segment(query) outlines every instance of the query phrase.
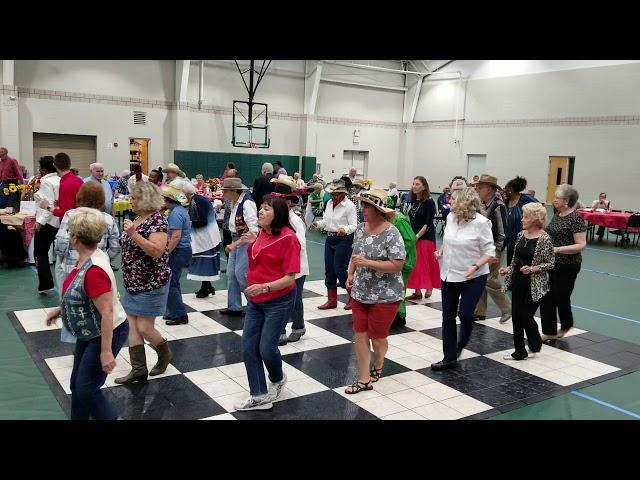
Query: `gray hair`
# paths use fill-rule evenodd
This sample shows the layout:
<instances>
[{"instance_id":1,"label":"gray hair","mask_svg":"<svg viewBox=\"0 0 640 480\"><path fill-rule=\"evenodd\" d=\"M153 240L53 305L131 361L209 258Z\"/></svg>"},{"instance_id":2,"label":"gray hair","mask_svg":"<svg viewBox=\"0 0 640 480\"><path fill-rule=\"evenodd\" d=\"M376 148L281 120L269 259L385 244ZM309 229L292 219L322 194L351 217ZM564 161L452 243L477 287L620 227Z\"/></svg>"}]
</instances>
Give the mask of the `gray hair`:
<instances>
[{"instance_id":1,"label":"gray hair","mask_svg":"<svg viewBox=\"0 0 640 480\"><path fill-rule=\"evenodd\" d=\"M96 168L98 168L100 167L104 169L104 168L103 164L99 163L100 162L96 162L91 164L90 164L89 168L91 172L92 171Z\"/></svg>"},{"instance_id":2,"label":"gray hair","mask_svg":"<svg viewBox=\"0 0 640 480\"><path fill-rule=\"evenodd\" d=\"M567 184L562 184L557 187L555 194L556 197L566 199L568 203L568 207L571 208L575 206L578 201L579 197L578 191L571 185Z\"/></svg>"},{"instance_id":3,"label":"gray hair","mask_svg":"<svg viewBox=\"0 0 640 480\"><path fill-rule=\"evenodd\" d=\"M124 178L128 178L132 175L131 174L130 170L123 170L121 174L122 177Z\"/></svg>"},{"instance_id":4,"label":"gray hair","mask_svg":"<svg viewBox=\"0 0 640 480\"><path fill-rule=\"evenodd\" d=\"M76 236L81 243L88 246L96 246L102 238L107 228L107 224L103 213L93 208L81 207L76 209L74 215L69 219L68 228L69 234Z\"/></svg>"},{"instance_id":5,"label":"gray hair","mask_svg":"<svg viewBox=\"0 0 640 480\"><path fill-rule=\"evenodd\" d=\"M194 195L196 192L195 188L191 182L186 182L186 181L182 183L182 190L185 195Z\"/></svg>"},{"instance_id":6,"label":"gray hair","mask_svg":"<svg viewBox=\"0 0 640 480\"><path fill-rule=\"evenodd\" d=\"M160 210L165 204L164 199L158 187L150 182L136 182L130 193L134 197L138 198L137 206L140 211L153 212Z\"/></svg>"},{"instance_id":7,"label":"gray hair","mask_svg":"<svg viewBox=\"0 0 640 480\"><path fill-rule=\"evenodd\" d=\"M274 168L272 164L267 162L262 165L262 170L261 170L263 175L266 174L273 174L274 170Z\"/></svg>"}]
</instances>

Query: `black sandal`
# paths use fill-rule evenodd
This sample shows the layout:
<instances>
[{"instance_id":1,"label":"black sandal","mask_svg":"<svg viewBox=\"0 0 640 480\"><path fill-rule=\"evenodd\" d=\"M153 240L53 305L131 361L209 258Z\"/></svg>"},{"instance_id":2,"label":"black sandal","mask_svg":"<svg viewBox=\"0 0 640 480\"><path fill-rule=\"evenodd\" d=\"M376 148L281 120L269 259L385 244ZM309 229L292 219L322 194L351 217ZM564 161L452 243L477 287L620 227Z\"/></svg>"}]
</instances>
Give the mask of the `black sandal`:
<instances>
[{"instance_id":1,"label":"black sandal","mask_svg":"<svg viewBox=\"0 0 640 480\"><path fill-rule=\"evenodd\" d=\"M373 386L371 385L372 381L371 379L370 381L365 383L358 381L349 386L345 389L345 393L348 394L354 394L358 393L362 391L373 390Z\"/></svg>"},{"instance_id":2,"label":"black sandal","mask_svg":"<svg viewBox=\"0 0 640 480\"><path fill-rule=\"evenodd\" d=\"M378 369L378 368L373 367L370 371L371 382L377 382L381 377L383 366Z\"/></svg>"}]
</instances>

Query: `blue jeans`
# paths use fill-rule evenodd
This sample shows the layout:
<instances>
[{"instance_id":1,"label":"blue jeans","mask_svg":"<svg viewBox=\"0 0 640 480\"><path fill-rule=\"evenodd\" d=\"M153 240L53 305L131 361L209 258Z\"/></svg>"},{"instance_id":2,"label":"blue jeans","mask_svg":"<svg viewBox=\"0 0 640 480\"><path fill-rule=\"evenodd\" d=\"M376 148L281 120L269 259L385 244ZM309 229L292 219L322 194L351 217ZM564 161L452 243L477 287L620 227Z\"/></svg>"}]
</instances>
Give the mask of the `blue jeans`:
<instances>
[{"instance_id":1,"label":"blue jeans","mask_svg":"<svg viewBox=\"0 0 640 480\"><path fill-rule=\"evenodd\" d=\"M72 394L71 420L87 420L91 417L96 420L117 420L117 414L104 396L100 387L105 383L107 375L102 369L100 357L101 349L101 336L87 341L78 340L75 347L73 367L70 386ZM112 338L112 353L115 358L128 337L129 329L128 321L126 320L114 330Z\"/></svg>"},{"instance_id":2,"label":"blue jeans","mask_svg":"<svg viewBox=\"0 0 640 480\"><path fill-rule=\"evenodd\" d=\"M241 295L247 287L248 257L248 244L242 244L233 250L228 257L227 273L228 281L228 310L242 311L242 299ZM234 236L232 240L236 241L239 237Z\"/></svg>"},{"instance_id":3,"label":"blue jeans","mask_svg":"<svg viewBox=\"0 0 640 480\"><path fill-rule=\"evenodd\" d=\"M247 306L242 338L242 352L250 388L251 396L263 395L268 393L263 363L268 371L270 381L275 382L281 381L283 377L282 360L278 345L279 337L288 318L296 293L295 289L281 297L267 302L256 303L249 301Z\"/></svg>"},{"instance_id":4,"label":"blue jeans","mask_svg":"<svg viewBox=\"0 0 640 480\"><path fill-rule=\"evenodd\" d=\"M171 319L174 319L186 316L187 314L186 308L182 300L182 296L180 284L180 278L183 268L187 267L191 259L192 254L191 247L175 248L169 257L169 266L171 270L171 275L169 291L166 308L166 316Z\"/></svg>"},{"instance_id":5,"label":"blue jeans","mask_svg":"<svg viewBox=\"0 0 640 480\"><path fill-rule=\"evenodd\" d=\"M325 285L329 288L335 288L338 282L344 285L347 278L347 271L352 252L352 247L354 234L343 236L328 236L325 242Z\"/></svg>"},{"instance_id":6,"label":"blue jeans","mask_svg":"<svg viewBox=\"0 0 640 480\"><path fill-rule=\"evenodd\" d=\"M306 276L302 276L295 281L295 297L291 307L290 318L292 322L292 329L293 331L305 329L303 303L303 293ZM282 334L286 334L286 323L285 323L282 330Z\"/></svg>"},{"instance_id":7,"label":"blue jeans","mask_svg":"<svg viewBox=\"0 0 640 480\"><path fill-rule=\"evenodd\" d=\"M463 349L467 344L471 335L474 323L473 315L477 304L486 286L487 275L482 275L473 279L462 282L442 282L442 334L444 357L445 362L457 361L457 351ZM457 338L456 319L459 314L461 323L460 339Z\"/></svg>"}]
</instances>

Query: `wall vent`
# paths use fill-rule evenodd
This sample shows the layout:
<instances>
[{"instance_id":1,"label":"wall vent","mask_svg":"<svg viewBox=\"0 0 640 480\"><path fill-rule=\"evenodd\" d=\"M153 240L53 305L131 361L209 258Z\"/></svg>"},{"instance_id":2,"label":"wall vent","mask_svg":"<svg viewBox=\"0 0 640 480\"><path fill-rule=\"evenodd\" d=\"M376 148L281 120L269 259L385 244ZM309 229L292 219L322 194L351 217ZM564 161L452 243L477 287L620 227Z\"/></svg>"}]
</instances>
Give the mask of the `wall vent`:
<instances>
[{"instance_id":1,"label":"wall vent","mask_svg":"<svg viewBox=\"0 0 640 480\"><path fill-rule=\"evenodd\" d=\"M146 112L138 111L134 111L133 114L133 121L134 125L146 125Z\"/></svg>"}]
</instances>

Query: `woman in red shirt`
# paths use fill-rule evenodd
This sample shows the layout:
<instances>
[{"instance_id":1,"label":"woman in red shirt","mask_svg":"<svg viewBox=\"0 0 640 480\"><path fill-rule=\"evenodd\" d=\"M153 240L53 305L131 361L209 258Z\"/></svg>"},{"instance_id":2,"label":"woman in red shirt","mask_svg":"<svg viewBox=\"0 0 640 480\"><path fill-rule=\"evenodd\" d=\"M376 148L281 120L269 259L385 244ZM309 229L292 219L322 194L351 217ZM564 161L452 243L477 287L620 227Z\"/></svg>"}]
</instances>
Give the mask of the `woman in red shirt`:
<instances>
[{"instance_id":1,"label":"woman in red shirt","mask_svg":"<svg viewBox=\"0 0 640 480\"><path fill-rule=\"evenodd\" d=\"M242 338L242 351L250 388L250 395L246 400L235 406L235 410L266 410L272 408L273 403L280 395L287 379L282 369L282 360L278 347L279 337L288 319L295 296L295 275L300 272L300 254L301 246L293 229L289 222L289 210L285 199L266 197L262 204L258 216L259 233L245 233L242 241L252 243L248 250L248 286L244 291L248 300ZM263 363L269 374L270 388L267 387Z\"/></svg>"},{"instance_id":2,"label":"woman in red shirt","mask_svg":"<svg viewBox=\"0 0 640 480\"><path fill-rule=\"evenodd\" d=\"M62 288L62 304L48 313L46 324L50 326L59 315L67 329L77 339L74 355L74 361L70 384L72 395L71 420L116 420L118 415L103 394L101 388L110 372L117 366L115 359L128 336L129 328L125 313L120 303L115 277L111 268L109 256L97 247L107 227L102 213L98 210L82 207L70 219L68 225L70 240L79 256L77 264L64 281Z\"/></svg>"}]
</instances>

